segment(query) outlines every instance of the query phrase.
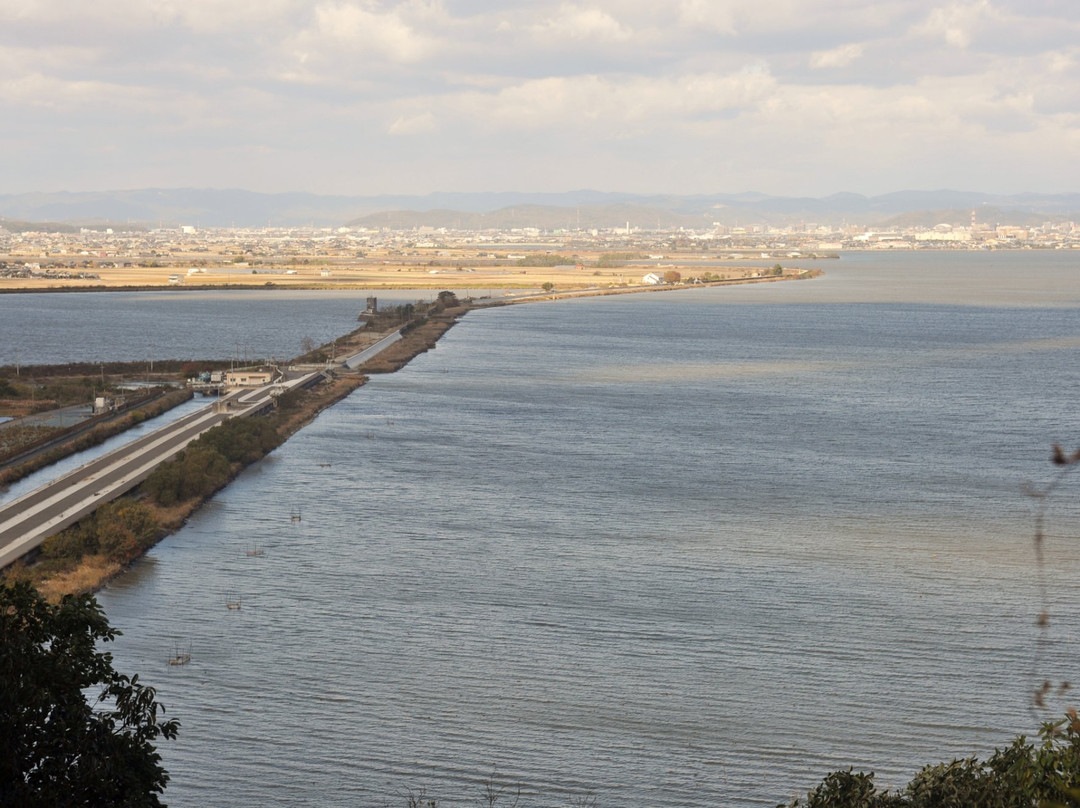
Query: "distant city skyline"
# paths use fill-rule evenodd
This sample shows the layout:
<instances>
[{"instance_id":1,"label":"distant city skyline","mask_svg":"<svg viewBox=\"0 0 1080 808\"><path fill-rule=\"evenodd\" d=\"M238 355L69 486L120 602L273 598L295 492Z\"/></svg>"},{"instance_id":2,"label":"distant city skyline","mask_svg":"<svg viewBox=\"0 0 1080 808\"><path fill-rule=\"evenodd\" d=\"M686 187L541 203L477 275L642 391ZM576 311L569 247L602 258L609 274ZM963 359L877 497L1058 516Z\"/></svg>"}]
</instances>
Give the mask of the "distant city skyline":
<instances>
[{"instance_id":1,"label":"distant city skyline","mask_svg":"<svg viewBox=\"0 0 1080 808\"><path fill-rule=\"evenodd\" d=\"M1080 191L1080 9L1073 0L758 0L680 0L668 5L632 0L501 2L490 0L98 0L21 0L0 9L0 194L145 188L239 188L262 192L302 191L320 194L425 194L441 191L566 191L583 188L636 193L700 194L745 192L821 197L840 192L874 195L907 189L963 189L1000 194Z\"/></svg>"}]
</instances>

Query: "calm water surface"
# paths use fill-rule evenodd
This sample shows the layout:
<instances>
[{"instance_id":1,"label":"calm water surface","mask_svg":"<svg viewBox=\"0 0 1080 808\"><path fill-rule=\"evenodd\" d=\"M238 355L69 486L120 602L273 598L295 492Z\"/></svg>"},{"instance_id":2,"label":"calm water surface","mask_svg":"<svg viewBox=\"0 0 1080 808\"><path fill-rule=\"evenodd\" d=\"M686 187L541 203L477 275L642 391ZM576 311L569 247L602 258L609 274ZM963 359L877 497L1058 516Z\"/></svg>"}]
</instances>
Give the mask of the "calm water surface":
<instances>
[{"instance_id":1,"label":"calm water surface","mask_svg":"<svg viewBox=\"0 0 1080 808\"><path fill-rule=\"evenodd\" d=\"M903 783L924 763L989 751L1048 717L1030 712L1028 693L1043 678L1076 680L1080 606L1073 496L1053 503L1046 569L1036 568L1031 548L1031 506L1020 485L1047 478L1050 442L1077 445L1080 273L1073 255L1041 254L858 256L823 265L830 275L812 282L572 301L471 313L431 351L393 375L373 379L231 485L101 596L112 622L125 632L113 649L119 669L141 674L182 724L181 738L163 746L170 805L404 806L407 791L421 789L447 807L475 804L484 777L522 788L523 805L556 807L594 790L602 806L770 805L804 791L833 768L868 768L889 784ZM1042 579L1055 620L1046 638L1035 635ZM186 668L165 665L177 645L193 653ZM225 610L226 592L243 598L242 611Z\"/></svg>"}]
</instances>

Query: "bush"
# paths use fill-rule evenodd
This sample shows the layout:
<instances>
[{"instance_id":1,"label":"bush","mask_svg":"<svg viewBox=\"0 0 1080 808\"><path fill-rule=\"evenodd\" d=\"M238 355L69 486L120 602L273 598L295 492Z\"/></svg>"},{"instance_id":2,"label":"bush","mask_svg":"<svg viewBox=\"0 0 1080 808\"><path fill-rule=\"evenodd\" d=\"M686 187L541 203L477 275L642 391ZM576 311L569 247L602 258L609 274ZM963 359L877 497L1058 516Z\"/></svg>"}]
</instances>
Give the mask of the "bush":
<instances>
[{"instance_id":1,"label":"bush","mask_svg":"<svg viewBox=\"0 0 1080 808\"><path fill-rule=\"evenodd\" d=\"M222 454L212 449L192 444L174 460L159 465L142 484L142 490L159 505L167 507L202 496L208 496L226 483L230 473L230 463Z\"/></svg>"},{"instance_id":2,"label":"bush","mask_svg":"<svg viewBox=\"0 0 1080 808\"><path fill-rule=\"evenodd\" d=\"M48 538L40 546L40 552L44 558L69 561L75 561L87 554L92 554L98 552L97 534L91 527L79 525L70 528Z\"/></svg>"},{"instance_id":3,"label":"bush","mask_svg":"<svg viewBox=\"0 0 1080 808\"><path fill-rule=\"evenodd\" d=\"M160 530L160 525L147 505L130 499L122 499L102 505L95 513L93 528L100 551L105 553L111 560L126 563L135 558L154 543Z\"/></svg>"},{"instance_id":4,"label":"bush","mask_svg":"<svg viewBox=\"0 0 1080 808\"><path fill-rule=\"evenodd\" d=\"M280 440L274 426L268 420L261 418L234 418L223 423L206 433L191 444L191 448L206 449L219 453L230 463L239 463L246 465L260 458L277 446Z\"/></svg>"},{"instance_id":5,"label":"bush","mask_svg":"<svg viewBox=\"0 0 1080 808\"><path fill-rule=\"evenodd\" d=\"M854 773L850 770L831 773L808 794L805 803L797 799L791 802L788 808L804 805L808 808L1041 808L1048 805L1057 808L1077 808L1080 804L1080 721L1075 710L1071 710L1065 720L1043 725L1040 731L1041 743L1037 748L1020 735L1007 749L997 751L983 764L975 757L924 767L904 789L894 792L876 790L872 774Z\"/></svg>"}]
</instances>

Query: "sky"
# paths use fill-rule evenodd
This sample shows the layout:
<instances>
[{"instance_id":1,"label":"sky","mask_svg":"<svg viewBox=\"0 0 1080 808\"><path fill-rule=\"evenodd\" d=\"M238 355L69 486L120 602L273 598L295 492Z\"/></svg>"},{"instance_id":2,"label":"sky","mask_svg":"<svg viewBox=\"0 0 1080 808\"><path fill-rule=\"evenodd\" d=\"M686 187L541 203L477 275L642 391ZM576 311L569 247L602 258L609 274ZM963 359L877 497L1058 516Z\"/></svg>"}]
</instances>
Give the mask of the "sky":
<instances>
[{"instance_id":1,"label":"sky","mask_svg":"<svg viewBox=\"0 0 1080 808\"><path fill-rule=\"evenodd\" d=\"M1080 191L1080 2L1072 0L382 0L1 0L0 5L0 194L145 188L222 188L357 195L446 191L565 191L578 189L677 194L758 192L788 196L946 188L993 193Z\"/></svg>"}]
</instances>

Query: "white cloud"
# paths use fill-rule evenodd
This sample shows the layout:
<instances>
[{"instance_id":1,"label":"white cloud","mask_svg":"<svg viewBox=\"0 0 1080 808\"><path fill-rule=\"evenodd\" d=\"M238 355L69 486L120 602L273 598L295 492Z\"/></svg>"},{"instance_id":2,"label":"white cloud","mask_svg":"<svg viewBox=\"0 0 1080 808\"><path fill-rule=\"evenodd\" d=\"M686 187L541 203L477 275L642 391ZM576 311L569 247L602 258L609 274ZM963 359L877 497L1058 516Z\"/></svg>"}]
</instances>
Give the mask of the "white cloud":
<instances>
[{"instance_id":1,"label":"white cloud","mask_svg":"<svg viewBox=\"0 0 1080 808\"><path fill-rule=\"evenodd\" d=\"M931 37L940 37L951 46L961 49L967 49L970 45L975 31L986 18L1000 18L1000 12L993 8L988 0L974 0L974 2L955 2L947 6L933 9L923 23L915 29L917 33Z\"/></svg>"},{"instance_id":2,"label":"white cloud","mask_svg":"<svg viewBox=\"0 0 1080 808\"><path fill-rule=\"evenodd\" d=\"M863 46L859 44L847 44L827 51L816 51L811 54L809 65L816 69L844 67L863 56Z\"/></svg>"},{"instance_id":3,"label":"white cloud","mask_svg":"<svg viewBox=\"0 0 1080 808\"><path fill-rule=\"evenodd\" d=\"M702 27L718 33L733 36L737 33L736 14L732 3L718 3L711 0L679 0L678 9L678 19L685 25L693 27Z\"/></svg>"},{"instance_id":4,"label":"white cloud","mask_svg":"<svg viewBox=\"0 0 1080 808\"><path fill-rule=\"evenodd\" d=\"M652 78L637 76L615 77L593 75L543 78L521 82L492 93L466 92L440 100L444 113L460 115L462 123L505 131L536 130L590 130L595 136L626 135L620 128L630 127L635 131L666 129L689 120L725 114L736 114L763 101L776 87L774 79L764 70L752 68L733 74L700 74L668 78Z\"/></svg>"},{"instance_id":5,"label":"white cloud","mask_svg":"<svg viewBox=\"0 0 1080 808\"><path fill-rule=\"evenodd\" d=\"M1063 73L1073 69L1077 64L1077 57L1072 53L1058 52L1050 52L1046 54L1047 68L1050 73Z\"/></svg>"},{"instance_id":6,"label":"white cloud","mask_svg":"<svg viewBox=\"0 0 1080 808\"><path fill-rule=\"evenodd\" d=\"M415 115L398 117L387 129L388 134L395 135L410 135L427 134L435 131L437 127L435 116L429 111Z\"/></svg>"},{"instance_id":7,"label":"white cloud","mask_svg":"<svg viewBox=\"0 0 1080 808\"><path fill-rule=\"evenodd\" d=\"M310 54L327 48L364 57L377 57L405 63L418 61L433 54L439 41L414 27L399 7L389 12L371 10L355 3L336 2L319 5L314 11L314 25L300 35L301 53Z\"/></svg>"},{"instance_id":8,"label":"white cloud","mask_svg":"<svg viewBox=\"0 0 1080 808\"><path fill-rule=\"evenodd\" d=\"M611 42L624 42L632 37L633 31L623 25L609 13L599 8L578 6L568 3L562 3L554 15L531 27L533 31L540 38L552 37L557 41L563 38L575 40L593 40Z\"/></svg>"}]
</instances>

